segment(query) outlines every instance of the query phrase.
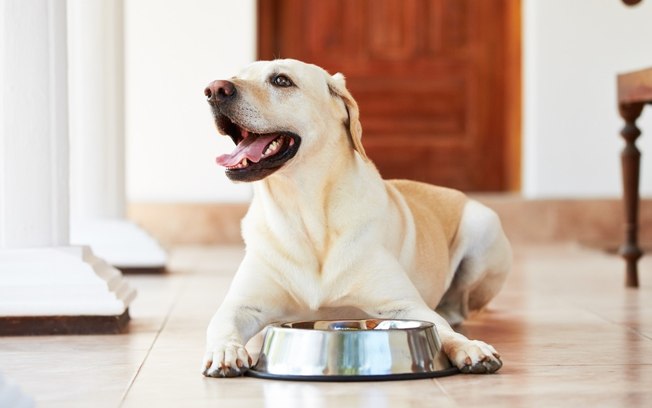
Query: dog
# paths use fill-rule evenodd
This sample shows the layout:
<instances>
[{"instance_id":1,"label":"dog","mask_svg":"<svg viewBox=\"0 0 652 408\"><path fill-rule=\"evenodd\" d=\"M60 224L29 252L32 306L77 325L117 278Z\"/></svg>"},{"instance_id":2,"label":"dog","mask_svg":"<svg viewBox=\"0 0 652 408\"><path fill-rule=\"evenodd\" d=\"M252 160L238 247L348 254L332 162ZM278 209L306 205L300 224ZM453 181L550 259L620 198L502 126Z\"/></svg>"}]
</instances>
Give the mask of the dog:
<instances>
[{"instance_id":1,"label":"dog","mask_svg":"<svg viewBox=\"0 0 652 408\"><path fill-rule=\"evenodd\" d=\"M359 110L340 73L331 76L323 68L295 60L256 61L231 79L212 81L205 90L219 133L230 136L236 146L234 151L216 158L230 180L253 184L253 199L241 226L246 252L226 296L207 328L207 348L202 367L205 377L230 377L242 375L253 363L243 345L268 324L281 321L355 318L409 319L435 323L447 358L464 373L493 373L503 366L499 355L492 345L465 337L450 327L463 321L472 312L482 309L499 291L511 267L511 248L495 212L455 190L407 180L383 180L363 148Z\"/></svg>"}]
</instances>

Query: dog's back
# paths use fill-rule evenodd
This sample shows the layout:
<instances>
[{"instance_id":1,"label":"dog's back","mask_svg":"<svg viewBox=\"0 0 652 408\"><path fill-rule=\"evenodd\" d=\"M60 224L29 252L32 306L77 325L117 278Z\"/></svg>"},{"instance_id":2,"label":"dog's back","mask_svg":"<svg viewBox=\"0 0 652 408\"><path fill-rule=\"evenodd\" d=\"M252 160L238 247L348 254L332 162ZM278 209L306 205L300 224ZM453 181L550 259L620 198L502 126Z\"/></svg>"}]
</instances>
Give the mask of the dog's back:
<instances>
[{"instance_id":1,"label":"dog's back","mask_svg":"<svg viewBox=\"0 0 652 408\"><path fill-rule=\"evenodd\" d=\"M457 231L464 207L469 198L466 195L459 191L443 187L436 186L424 183L406 180L387 180L386 182L393 186L401 193L412 212L419 236L419 232L420 226L428 226L431 230L433 225L440 225L444 240L449 250Z\"/></svg>"}]
</instances>

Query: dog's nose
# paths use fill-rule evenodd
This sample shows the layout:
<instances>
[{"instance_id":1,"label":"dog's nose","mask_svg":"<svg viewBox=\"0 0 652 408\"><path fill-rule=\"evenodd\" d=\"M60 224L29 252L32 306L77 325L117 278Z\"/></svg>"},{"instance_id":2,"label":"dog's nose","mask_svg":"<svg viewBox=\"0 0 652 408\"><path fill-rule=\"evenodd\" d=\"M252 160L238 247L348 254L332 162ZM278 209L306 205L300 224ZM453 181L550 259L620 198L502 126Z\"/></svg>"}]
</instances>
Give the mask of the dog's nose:
<instances>
[{"instance_id":1,"label":"dog's nose","mask_svg":"<svg viewBox=\"0 0 652 408\"><path fill-rule=\"evenodd\" d=\"M209 84L205 90L205 94L209 102L213 103L231 98L236 95L236 90L235 86L232 82L224 80L215 80Z\"/></svg>"}]
</instances>

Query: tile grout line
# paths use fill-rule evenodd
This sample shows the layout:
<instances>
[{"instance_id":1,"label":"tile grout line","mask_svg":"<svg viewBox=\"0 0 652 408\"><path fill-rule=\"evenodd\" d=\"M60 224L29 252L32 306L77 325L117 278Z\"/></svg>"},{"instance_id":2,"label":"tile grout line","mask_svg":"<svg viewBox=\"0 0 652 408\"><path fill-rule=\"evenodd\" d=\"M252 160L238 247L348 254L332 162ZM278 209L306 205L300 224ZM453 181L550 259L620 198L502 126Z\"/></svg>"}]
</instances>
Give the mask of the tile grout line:
<instances>
[{"instance_id":1,"label":"tile grout line","mask_svg":"<svg viewBox=\"0 0 652 408\"><path fill-rule=\"evenodd\" d=\"M120 400L118 407L122 407L126 399L141 371L143 367L147 361L150 355L152 350L161 334L167 325L173 310L176 307L181 295L186 289L188 282L184 282L184 283L176 295L171 303L160 327L156 334L143 359L130 381Z\"/></svg>"},{"instance_id":2,"label":"tile grout line","mask_svg":"<svg viewBox=\"0 0 652 408\"><path fill-rule=\"evenodd\" d=\"M448 400L454 404L454 406L458 406L458 404L456 400L451 396L445 388L440 382L437 378L433 378L433 380L437 386L448 399Z\"/></svg>"},{"instance_id":3,"label":"tile grout line","mask_svg":"<svg viewBox=\"0 0 652 408\"><path fill-rule=\"evenodd\" d=\"M646 340L652 340L652 338L646 334L632 327L628 324L623 322L619 322L604 316L599 313L580 305L574 305L582 310L591 314L612 325L615 325L624 328L628 331L633 333L641 337Z\"/></svg>"}]
</instances>

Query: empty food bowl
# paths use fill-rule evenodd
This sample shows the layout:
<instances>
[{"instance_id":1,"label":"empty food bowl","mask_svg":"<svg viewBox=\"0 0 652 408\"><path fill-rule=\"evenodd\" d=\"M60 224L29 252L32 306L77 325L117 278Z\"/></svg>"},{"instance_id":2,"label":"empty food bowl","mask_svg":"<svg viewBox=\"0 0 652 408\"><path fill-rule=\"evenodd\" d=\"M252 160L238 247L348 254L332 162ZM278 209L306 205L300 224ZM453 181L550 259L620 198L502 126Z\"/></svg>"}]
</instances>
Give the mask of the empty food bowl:
<instances>
[{"instance_id":1,"label":"empty food bowl","mask_svg":"<svg viewBox=\"0 0 652 408\"><path fill-rule=\"evenodd\" d=\"M371 381L425 378L438 377L458 373L457 368L451 365L441 348L441 343L433 323L421 321L365 319L361 320L333 320L303 321L277 324L268 327L263 342L258 361L247 374L254 377L287 380L330 381Z\"/></svg>"}]
</instances>

